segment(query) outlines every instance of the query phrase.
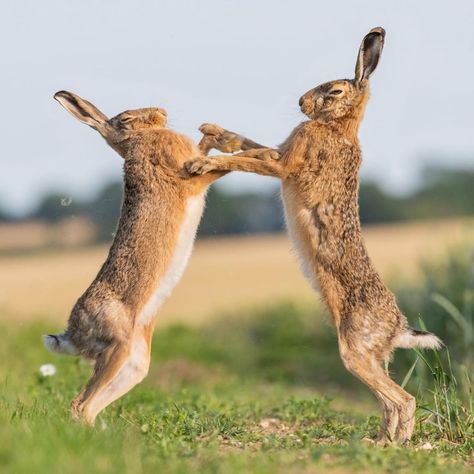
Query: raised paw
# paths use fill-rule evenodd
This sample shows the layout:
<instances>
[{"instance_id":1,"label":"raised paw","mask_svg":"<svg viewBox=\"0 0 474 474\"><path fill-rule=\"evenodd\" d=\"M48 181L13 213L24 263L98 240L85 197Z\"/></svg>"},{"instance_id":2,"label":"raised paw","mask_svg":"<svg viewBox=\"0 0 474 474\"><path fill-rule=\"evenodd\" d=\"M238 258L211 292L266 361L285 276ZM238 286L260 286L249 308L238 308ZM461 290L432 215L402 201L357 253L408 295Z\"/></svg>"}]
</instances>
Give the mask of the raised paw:
<instances>
[{"instance_id":1,"label":"raised paw","mask_svg":"<svg viewBox=\"0 0 474 474\"><path fill-rule=\"evenodd\" d=\"M218 136L224 133L225 129L215 124L205 123L199 127L199 131L204 135L211 136Z\"/></svg>"},{"instance_id":2,"label":"raised paw","mask_svg":"<svg viewBox=\"0 0 474 474\"><path fill-rule=\"evenodd\" d=\"M199 128L200 132L204 135L201 141L201 145L204 144L209 148L214 148L224 153L232 153L241 150L243 140L241 136L235 133L229 131L215 124L204 123Z\"/></svg>"},{"instance_id":3,"label":"raised paw","mask_svg":"<svg viewBox=\"0 0 474 474\"><path fill-rule=\"evenodd\" d=\"M262 159L267 160L279 160L281 157L280 153L278 151L271 149L267 149L262 152Z\"/></svg>"},{"instance_id":4,"label":"raised paw","mask_svg":"<svg viewBox=\"0 0 474 474\"><path fill-rule=\"evenodd\" d=\"M193 175L202 175L207 173L216 169L214 164L212 158L196 158L198 159L191 160L185 163L186 170Z\"/></svg>"}]
</instances>

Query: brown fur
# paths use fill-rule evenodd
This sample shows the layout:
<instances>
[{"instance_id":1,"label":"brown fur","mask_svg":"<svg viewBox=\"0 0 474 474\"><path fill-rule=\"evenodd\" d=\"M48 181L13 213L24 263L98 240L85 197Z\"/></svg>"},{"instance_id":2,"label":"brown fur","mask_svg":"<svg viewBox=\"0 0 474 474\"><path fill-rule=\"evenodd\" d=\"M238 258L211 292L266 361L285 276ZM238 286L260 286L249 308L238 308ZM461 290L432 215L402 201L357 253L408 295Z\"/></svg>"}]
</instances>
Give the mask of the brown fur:
<instances>
[{"instance_id":1,"label":"brown fur","mask_svg":"<svg viewBox=\"0 0 474 474\"><path fill-rule=\"evenodd\" d=\"M383 363L388 360L399 339L409 339L414 346L420 341L430 341L431 347L437 347L439 343L435 336L424 333L419 337L408 327L406 319L397 307L394 296L384 284L371 263L362 237L358 209L359 170L361 163L361 153L358 138L358 131L369 95L368 78L375 68L382 50L385 31L376 27L364 38L358 56L355 79L333 81L319 86L303 95L300 100L301 111L311 119L298 125L278 150L263 150L263 160L258 160L259 150L248 150L245 154L256 158L245 158L238 155L196 159L186 165L191 173L204 173L217 170L232 170L247 171L282 178L282 193L289 233L299 254L303 271L315 287L319 286L332 315L337 332L341 356L346 368L368 386L380 401L385 418L377 441L384 443L394 440L403 442L411 438L414 424L415 399L391 380L383 369ZM221 128L219 145L227 139L243 143L246 139ZM209 130L211 126L205 125L200 130ZM214 137L220 136L215 125ZM281 160L275 160L277 151Z\"/></svg>"},{"instance_id":2,"label":"brown fur","mask_svg":"<svg viewBox=\"0 0 474 474\"><path fill-rule=\"evenodd\" d=\"M185 217L187 203L194 197L204 193L209 184L227 172L215 172L205 176L190 176L183 167L184 162L197 154L206 153L216 144L212 138L207 138L197 147L187 137L166 128L166 113L163 109L151 108L128 111L109 119L92 104L69 92L61 91L54 96L75 117L97 130L124 159L124 197L120 219L115 237L106 260L93 282L76 303L70 315L67 330L63 334L45 336L45 344L52 351L84 356L95 361L94 373L88 383L72 403L73 416L92 424L100 410L125 393L144 378L149 367L151 338L154 325L154 313L142 323L137 319L169 268L177 245L178 236Z\"/></svg>"}]
</instances>

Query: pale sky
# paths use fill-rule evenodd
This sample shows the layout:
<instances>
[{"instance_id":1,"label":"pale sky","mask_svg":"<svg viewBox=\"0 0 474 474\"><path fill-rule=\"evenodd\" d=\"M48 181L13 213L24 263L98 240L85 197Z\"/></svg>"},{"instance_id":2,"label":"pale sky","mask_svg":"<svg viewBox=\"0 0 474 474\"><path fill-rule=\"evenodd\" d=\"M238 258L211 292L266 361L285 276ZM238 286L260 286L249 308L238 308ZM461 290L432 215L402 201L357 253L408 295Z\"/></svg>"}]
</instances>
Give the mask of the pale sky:
<instances>
[{"instance_id":1,"label":"pale sky","mask_svg":"<svg viewBox=\"0 0 474 474\"><path fill-rule=\"evenodd\" d=\"M21 212L32 208L47 190L59 189L66 195L85 196L97 190L102 183L121 176L121 160L94 131L71 117L51 98L56 90L68 89L89 100L110 116L127 109L158 105L167 108L171 127L198 139L197 127L204 121L215 122L271 146L279 144L302 118L297 101L306 90L328 80L353 76L356 54L362 37L374 26L383 26L387 32L383 58L372 80L372 95L361 131L364 160L362 174L395 191L405 191L416 182L420 168L429 159L451 165L474 166L474 1L397 0L350 0L333 2L312 0L207 0L191 1L69 0L3 0L0 20L2 113L0 117L3 140L0 180L0 205ZM259 189L273 182L268 178L233 173L221 182L232 189Z\"/></svg>"}]
</instances>

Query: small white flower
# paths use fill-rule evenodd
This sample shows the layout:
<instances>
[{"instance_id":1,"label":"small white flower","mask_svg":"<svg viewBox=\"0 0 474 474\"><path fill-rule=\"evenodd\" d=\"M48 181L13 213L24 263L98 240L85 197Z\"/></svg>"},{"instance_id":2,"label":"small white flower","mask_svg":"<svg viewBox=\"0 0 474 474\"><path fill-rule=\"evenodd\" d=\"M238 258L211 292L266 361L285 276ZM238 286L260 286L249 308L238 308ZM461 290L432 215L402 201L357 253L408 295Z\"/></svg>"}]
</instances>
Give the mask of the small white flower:
<instances>
[{"instance_id":1,"label":"small white flower","mask_svg":"<svg viewBox=\"0 0 474 474\"><path fill-rule=\"evenodd\" d=\"M52 376L56 374L56 367L52 364L44 364L40 366L39 370L40 374L44 377Z\"/></svg>"}]
</instances>

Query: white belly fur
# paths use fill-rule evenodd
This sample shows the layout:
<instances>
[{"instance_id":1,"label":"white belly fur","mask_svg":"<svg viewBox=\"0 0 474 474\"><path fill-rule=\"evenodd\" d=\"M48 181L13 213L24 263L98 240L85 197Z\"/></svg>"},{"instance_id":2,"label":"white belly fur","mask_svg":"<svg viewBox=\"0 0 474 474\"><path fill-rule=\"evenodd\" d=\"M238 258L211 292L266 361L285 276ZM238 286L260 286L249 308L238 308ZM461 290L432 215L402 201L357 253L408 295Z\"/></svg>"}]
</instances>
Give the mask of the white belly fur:
<instances>
[{"instance_id":1,"label":"white belly fur","mask_svg":"<svg viewBox=\"0 0 474 474\"><path fill-rule=\"evenodd\" d=\"M196 232L203 212L205 201L205 192L188 200L186 211L182 226L179 233L176 246L169 267L164 276L159 282L157 287L137 318L139 324L144 325L148 324L155 316L158 310L172 291L181 278L187 265L189 259L193 248Z\"/></svg>"},{"instance_id":2,"label":"white belly fur","mask_svg":"<svg viewBox=\"0 0 474 474\"><path fill-rule=\"evenodd\" d=\"M320 286L314 268L312 250L307 248L308 244L304 242L305 238L300 235L299 227L310 229L314 227L311 213L308 209L298 206L286 193L283 187L282 194L284 208L285 218L288 234L294 250L297 255L297 259L304 277L308 280L312 288L316 291L320 291ZM317 236L309 236L316 246ZM303 225L298 226L297 220Z\"/></svg>"}]
</instances>

